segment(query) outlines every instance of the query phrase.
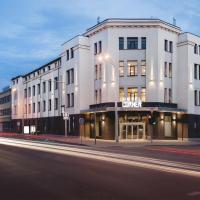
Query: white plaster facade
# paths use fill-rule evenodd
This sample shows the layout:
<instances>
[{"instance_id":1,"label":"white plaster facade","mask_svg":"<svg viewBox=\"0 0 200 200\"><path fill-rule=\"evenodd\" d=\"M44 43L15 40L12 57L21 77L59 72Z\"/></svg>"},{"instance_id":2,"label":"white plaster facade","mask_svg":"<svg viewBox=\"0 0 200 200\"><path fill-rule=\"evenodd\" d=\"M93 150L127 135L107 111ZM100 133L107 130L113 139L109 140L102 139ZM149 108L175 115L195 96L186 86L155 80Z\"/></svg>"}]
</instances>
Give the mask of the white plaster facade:
<instances>
[{"instance_id":1,"label":"white plaster facade","mask_svg":"<svg viewBox=\"0 0 200 200\"><path fill-rule=\"evenodd\" d=\"M61 116L61 106L64 105L67 111L71 114L80 114L82 110L87 110L91 104L120 101L119 92L119 88L124 88L125 95L127 96L127 88L131 87L138 88L138 96L141 96L141 89L145 87L145 102L164 102L169 103L169 88L172 94L170 103L176 103L179 109L184 109L190 114L195 114L200 115L200 109L199 105L194 106L194 89L200 90L200 80L194 80L194 63L200 65L200 37L194 35L189 33L182 33L181 29L178 27L158 19L108 19L87 30L84 34L77 36L63 44L60 57L54 61L29 74L17 77L12 80L12 119L33 118ZM137 61L137 76L127 76L128 65L127 61ZM138 38L138 49L127 49L127 37L134 37ZM52 89L56 82L54 77L58 77L58 81L59 86L57 90L53 89L49 92L48 87L48 81L52 79ZM124 61L124 77L119 77L119 61ZM39 96L36 87L36 95L32 96L32 89L34 85L36 86L41 83L41 93ZM146 60L146 76L141 76L141 62ZM101 78L96 79L95 65L101 65ZM39 113L37 106L40 101L42 106L42 101L46 101L46 110L43 112L41 108ZM74 69L69 73L73 73L73 80L68 85L67 78L67 70ZM124 49L119 51L119 37L124 38ZM31 89L31 95L24 99L24 89L27 89L27 94L29 86ZM141 49L141 38L146 38L146 49ZM46 81L46 93L42 94L42 83ZM194 45L198 43L198 54L194 54ZM101 96L96 103L95 94L97 90ZM54 110L55 98L58 98L58 109ZM173 50L169 53L169 42L172 42ZM97 52L95 56L94 52L94 44L97 43ZM69 94L72 105L68 105L68 99L67 94ZM171 75L169 78L169 62L172 66L171 71ZM167 62L167 75L165 78L165 62ZM48 109L48 103L51 98L51 110ZM101 53L98 52L99 42L101 42ZM165 40L167 40L168 48L165 52ZM28 113L28 105L31 105L31 111ZM35 103L35 113L33 113L33 103ZM167 90L167 95L165 100L165 87ZM27 106L27 113L25 113L25 103ZM71 48L73 52L73 58L71 58ZM69 57L67 60L67 52L69 49ZM45 68L46 72L43 72L43 68ZM38 75L38 70L42 72ZM17 93L17 99L14 94ZM50 65L50 70L47 69ZM74 95L72 101L72 94Z\"/></svg>"}]
</instances>

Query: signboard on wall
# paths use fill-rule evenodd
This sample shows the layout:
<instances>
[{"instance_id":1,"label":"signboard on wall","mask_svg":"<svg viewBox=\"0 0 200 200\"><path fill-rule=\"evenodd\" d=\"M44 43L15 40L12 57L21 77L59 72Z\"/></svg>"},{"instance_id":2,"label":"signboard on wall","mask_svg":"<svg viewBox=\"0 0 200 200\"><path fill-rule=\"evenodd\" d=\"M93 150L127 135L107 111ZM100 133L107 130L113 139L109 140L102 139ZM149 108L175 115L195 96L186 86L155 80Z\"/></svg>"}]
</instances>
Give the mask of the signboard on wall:
<instances>
[{"instance_id":1,"label":"signboard on wall","mask_svg":"<svg viewBox=\"0 0 200 200\"><path fill-rule=\"evenodd\" d=\"M139 99L138 99L135 101L126 100L122 102L122 107L125 108L138 108L142 107L142 101Z\"/></svg>"}]
</instances>

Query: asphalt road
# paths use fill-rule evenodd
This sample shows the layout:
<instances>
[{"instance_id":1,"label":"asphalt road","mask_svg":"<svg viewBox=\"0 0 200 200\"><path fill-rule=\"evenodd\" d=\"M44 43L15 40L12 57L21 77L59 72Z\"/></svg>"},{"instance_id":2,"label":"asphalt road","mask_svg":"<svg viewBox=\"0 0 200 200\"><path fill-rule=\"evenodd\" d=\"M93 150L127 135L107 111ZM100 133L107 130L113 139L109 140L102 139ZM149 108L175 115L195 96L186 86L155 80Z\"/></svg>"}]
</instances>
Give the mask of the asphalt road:
<instances>
[{"instance_id":1,"label":"asphalt road","mask_svg":"<svg viewBox=\"0 0 200 200\"><path fill-rule=\"evenodd\" d=\"M22 200L72 200L76 199L95 200L102 200L106 199L111 200L124 200L128 199L135 200L180 200L200 200L200 179L194 177L177 174L168 173L159 171L117 164L101 161L56 154L43 152L15 147L0 145L0 199L5 200L17 199Z\"/></svg>"}]
</instances>

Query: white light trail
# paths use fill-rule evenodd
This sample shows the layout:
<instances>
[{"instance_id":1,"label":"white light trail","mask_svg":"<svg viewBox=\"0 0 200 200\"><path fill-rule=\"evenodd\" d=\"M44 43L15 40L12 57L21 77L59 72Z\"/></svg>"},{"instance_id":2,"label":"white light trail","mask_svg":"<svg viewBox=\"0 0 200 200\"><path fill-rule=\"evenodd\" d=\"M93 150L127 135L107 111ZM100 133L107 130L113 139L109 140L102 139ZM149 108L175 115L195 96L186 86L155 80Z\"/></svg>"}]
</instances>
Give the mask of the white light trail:
<instances>
[{"instance_id":1,"label":"white light trail","mask_svg":"<svg viewBox=\"0 0 200 200\"><path fill-rule=\"evenodd\" d=\"M18 147L41 151L66 155L71 156L79 157L83 158L92 159L120 164L136 167L140 167L145 168L166 172L187 175L196 177L200 177L200 165L194 164L185 163L169 161L144 157L128 155L113 153L103 152L95 150L91 150L87 149L79 148L77 146L67 145L69 146L63 145L56 145L55 143L37 142L23 141L15 139L10 139L0 138L0 144L1 144Z\"/></svg>"}]
</instances>

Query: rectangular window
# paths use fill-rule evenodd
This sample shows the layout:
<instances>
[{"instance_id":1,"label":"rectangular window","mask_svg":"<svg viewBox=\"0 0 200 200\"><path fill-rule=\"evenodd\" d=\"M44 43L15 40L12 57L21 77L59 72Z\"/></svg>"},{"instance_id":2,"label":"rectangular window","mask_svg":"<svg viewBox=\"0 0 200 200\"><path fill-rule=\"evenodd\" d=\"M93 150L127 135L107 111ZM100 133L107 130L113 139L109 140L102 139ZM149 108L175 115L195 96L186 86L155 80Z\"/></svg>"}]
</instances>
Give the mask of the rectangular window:
<instances>
[{"instance_id":1,"label":"rectangular window","mask_svg":"<svg viewBox=\"0 0 200 200\"><path fill-rule=\"evenodd\" d=\"M38 84L37 87L37 91L39 96L41 92L39 91L41 90L40 87L41 89L40 84Z\"/></svg>"},{"instance_id":2,"label":"rectangular window","mask_svg":"<svg viewBox=\"0 0 200 200\"><path fill-rule=\"evenodd\" d=\"M72 47L70 50L71 54L71 58L74 58L74 49Z\"/></svg>"},{"instance_id":3,"label":"rectangular window","mask_svg":"<svg viewBox=\"0 0 200 200\"><path fill-rule=\"evenodd\" d=\"M172 90L173 89L169 88L169 103L172 103Z\"/></svg>"},{"instance_id":4,"label":"rectangular window","mask_svg":"<svg viewBox=\"0 0 200 200\"><path fill-rule=\"evenodd\" d=\"M32 89L33 96L35 96L35 84Z\"/></svg>"},{"instance_id":5,"label":"rectangular window","mask_svg":"<svg viewBox=\"0 0 200 200\"><path fill-rule=\"evenodd\" d=\"M27 89L24 89L24 98L27 98Z\"/></svg>"},{"instance_id":6,"label":"rectangular window","mask_svg":"<svg viewBox=\"0 0 200 200\"><path fill-rule=\"evenodd\" d=\"M173 53L173 42L171 40L169 43L169 49L170 53Z\"/></svg>"},{"instance_id":7,"label":"rectangular window","mask_svg":"<svg viewBox=\"0 0 200 200\"><path fill-rule=\"evenodd\" d=\"M122 77L124 76L124 61L119 61L119 76Z\"/></svg>"},{"instance_id":8,"label":"rectangular window","mask_svg":"<svg viewBox=\"0 0 200 200\"><path fill-rule=\"evenodd\" d=\"M30 115L31 111L31 104L29 104L28 107L28 112Z\"/></svg>"},{"instance_id":9,"label":"rectangular window","mask_svg":"<svg viewBox=\"0 0 200 200\"><path fill-rule=\"evenodd\" d=\"M198 69L198 65L196 64L194 64L194 79L197 79L197 75L198 71L197 73Z\"/></svg>"},{"instance_id":10,"label":"rectangular window","mask_svg":"<svg viewBox=\"0 0 200 200\"><path fill-rule=\"evenodd\" d=\"M70 70L67 70L67 83L69 86L70 82Z\"/></svg>"},{"instance_id":11,"label":"rectangular window","mask_svg":"<svg viewBox=\"0 0 200 200\"><path fill-rule=\"evenodd\" d=\"M127 40L127 49L138 49L138 37L128 37Z\"/></svg>"},{"instance_id":12,"label":"rectangular window","mask_svg":"<svg viewBox=\"0 0 200 200\"><path fill-rule=\"evenodd\" d=\"M123 50L124 48L124 38L123 37L119 37L119 50Z\"/></svg>"},{"instance_id":13,"label":"rectangular window","mask_svg":"<svg viewBox=\"0 0 200 200\"><path fill-rule=\"evenodd\" d=\"M69 50L67 50L66 53L66 59L68 62L69 58Z\"/></svg>"},{"instance_id":14,"label":"rectangular window","mask_svg":"<svg viewBox=\"0 0 200 200\"><path fill-rule=\"evenodd\" d=\"M164 66L164 76L167 77L168 73L167 61L166 63L165 61Z\"/></svg>"},{"instance_id":15,"label":"rectangular window","mask_svg":"<svg viewBox=\"0 0 200 200\"><path fill-rule=\"evenodd\" d=\"M167 93L167 88L164 88L164 102L167 103L168 102Z\"/></svg>"},{"instance_id":16,"label":"rectangular window","mask_svg":"<svg viewBox=\"0 0 200 200\"><path fill-rule=\"evenodd\" d=\"M198 78L200 81L200 65L198 65L198 71L199 69L198 74Z\"/></svg>"},{"instance_id":17,"label":"rectangular window","mask_svg":"<svg viewBox=\"0 0 200 200\"><path fill-rule=\"evenodd\" d=\"M128 88L128 100L131 101L136 101L138 98L138 88Z\"/></svg>"},{"instance_id":18,"label":"rectangular window","mask_svg":"<svg viewBox=\"0 0 200 200\"><path fill-rule=\"evenodd\" d=\"M146 101L146 88L142 88L141 91L141 101L144 102Z\"/></svg>"},{"instance_id":19,"label":"rectangular window","mask_svg":"<svg viewBox=\"0 0 200 200\"><path fill-rule=\"evenodd\" d=\"M196 43L194 46L194 54L198 54L198 45Z\"/></svg>"},{"instance_id":20,"label":"rectangular window","mask_svg":"<svg viewBox=\"0 0 200 200\"><path fill-rule=\"evenodd\" d=\"M142 76L146 76L146 60L142 60L141 63L141 74Z\"/></svg>"},{"instance_id":21,"label":"rectangular window","mask_svg":"<svg viewBox=\"0 0 200 200\"><path fill-rule=\"evenodd\" d=\"M102 51L102 41L99 41L99 53L103 52Z\"/></svg>"},{"instance_id":22,"label":"rectangular window","mask_svg":"<svg viewBox=\"0 0 200 200\"><path fill-rule=\"evenodd\" d=\"M194 105L197 106L198 104L198 91L196 89L194 92Z\"/></svg>"},{"instance_id":23,"label":"rectangular window","mask_svg":"<svg viewBox=\"0 0 200 200\"><path fill-rule=\"evenodd\" d=\"M48 87L50 93L52 88L52 83L50 79L48 82Z\"/></svg>"},{"instance_id":24,"label":"rectangular window","mask_svg":"<svg viewBox=\"0 0 200 200\"><path fill-rule=\"evenodd\" d=\"M98 65L95 65L95 80L99 79L98 78Z\"/></svg>"},{"instance_id":25,"label":"rectangular window","mask_svg":"<svg viewBox=\"0 0 200 200\"><path fill-rule=\"evenodd\" d=\"M51 104L51 99L49 99L48 106L48 110L51 111L51 106L52 102Z\"/></svg>"},{"instance_id":26,"label":"rectangular window","mask_svg":"<svg viewBox=\"0 0 200 200\"><path fill-rule=\"evenodd\" d=\"M40 111L40 102L38 102L38 104L37 109L39 113Z\"/></svg>"},{"instance_id":27,"label":"rectangular window","mask_svg":"<svg viewBox=\"0 0 200 200\"><path fill-rule=\"evenodd\" d=\"M33 103L33 113L35 113L35 103Z\"/></svg>"},{"instance_id":28,"label":"rectangular window","mask_svg":"<svg viewBox=\"0 0 200 200\"><path fill-rule=\"evenodd\" d=\"M29 87L28 90L28 96L31 97L31 87Z\"/></svg>"},{"instance_id":29,"label":"rectangular window","mask_svg":"<svg viewBox=\"0 0 200 200\"><path fill-rule=\"evenodd\" d=\"M99 103L103 102L102 101L102 91L103 90L99 89Z\"/></svg>"},{"instance_id":30,"label":"rectangular window","mask_svg":"<svg viewBox=\"0 0 200 200\"><path fill-rule=\"evenodd\" d=\"M124 88L120 88L119 91L119 96L120 102L123 102L125 99L125 93Z\"/></svg>"},{"instance_id":31,"label":"rectangular window","mask_svg":"<svg viewBox=\"0 0 200 200\"><path fill-rule=\"evenodd\" d=\"M168 40L165 40L164 43L164 50L167 51L168 51Z\"/></svg>"},{"instance_id":32,"label":"rectangular window","mask_svg":"<svg viewBox=\"0 0 200 200\"><path fill-rule=\"evenodd\" d=\"M95 90L95 104L99 103L98 102L98 90Z\"/></svg>"},{"instance_id":33,"label":"rectangular window","mask_svg":"<svg viewBox=\"0 0 200 200\"><path fill-rule=\"evenodd\" d=\"M67 107L70 107L70 94L67 94Z\"/></svg>"},{"instance_id":34,"label":"rectangular window","mask_svg":"<svg viewBox=\"0 0 200 200\"><path fill-rule=\"evenodd\" d=\"M43 82L43 93L46 93L46 82Z\"/></svg>"},{"instance_id":35,"label":"rectangular window","mask_svg":"<svg viewBox=\"0 0 200 200\"><path fill-rule=\"evenodd\" d=\"M46 110L46 101L43 101L43 112L47 111Z\"/></svg>"},{"instance_id":36,"label":"rectangular window","mask_svg":"<svg viewBox=\"0 0 200 200\"><path fill-rule=\"evenodd\" d=\"M169 63L169 78L172 78L172 63Z\"/></svg>"},{"instance_id":37,"label":"rectangular window","mask_svg":"<svg viewBox=\"0 0 200 200\"><path fill-rule=\"evenodd\" d=\"M141 40L141 49L146 49L146 37L142 37Z\"/></svg>"},{"instance_id":38,"label":"rectangular window","mask_svg":"<svg viewBox=\"0 0 200 200\"><path fill-rule=\"evenodd\" d=\"M137 76L138 75L137 70L138 72L137 68L138 62L136 61L128 61L128 76Z\"/></svg>"},{"instance_id":39,"label":"rectangular window","mask_svg":"<svg viewBox=\"0 0 200 200\"><path fill-rule=\"evenodd\" d=\"M94 55L98 54L97 53L97 43L94 43Z\"/></svg>"},{"instance_id":40,"label":"rectangular window","mask_svg":"<svg viewBox=\"0 0 200 200\"><path fill-rule=\"evenodd\" d=\"M71 82L73 85L74 81L74 69L71 69Z\"/></svg>"},{"instance_id":41,"label":"rectangular window","mask_svg":"<svg viewBox=\"0 0 200 200\"><path fill-rule=\"evenodd\" d=\"M25 104L24 107L24 114L27 114L27 104Z\"/></svg>"},{"instance_id":42,"label":"rectangular window","mask_svg":"<svg viewBox=\"0 0 200 200\"><path fill-rule=\"evenodd\" d=\"M55 98L54 107L55 110L58 110L58 98Z\"/></svg>"},{"instance_id":43,"label":"rectangular window","mask_svg":"<svg viewBox=\"0 0 200 200\"><path fill-rule=\"evenodd\" d=\"M74 93L71 93L71 107L74 107Z\"/></svg>"},{"instance_id":44,"label":"rectangular window","mask_svg":"<svg viewBox=\"0 0 200 200\"><path fill-rule=\"evenodd\" d=\"M99 79L103 78L102 77L102 66L103 65L99 64Z\"/></svg>"},{"instance_id":45,"label":"rectangular window","mask_svg":"<svg viewBox=\"0 0 200 200\"><path fill-rule=\"evenodd\" d=\"M54 80L54 90L57 90L58 88L58 77L55 77Z\"/></svg>"}]
</instances>

